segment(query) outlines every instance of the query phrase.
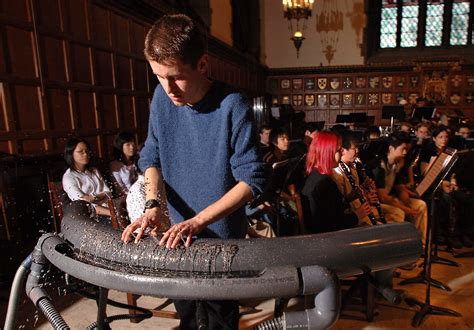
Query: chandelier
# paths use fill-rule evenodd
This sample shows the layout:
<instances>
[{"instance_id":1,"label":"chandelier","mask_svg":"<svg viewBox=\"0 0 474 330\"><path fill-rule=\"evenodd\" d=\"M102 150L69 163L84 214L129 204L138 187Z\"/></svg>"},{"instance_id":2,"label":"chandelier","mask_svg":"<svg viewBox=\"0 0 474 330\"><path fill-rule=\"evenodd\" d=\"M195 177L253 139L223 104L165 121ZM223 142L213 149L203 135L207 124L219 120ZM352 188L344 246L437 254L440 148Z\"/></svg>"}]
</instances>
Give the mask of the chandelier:
<instances>
[{"instance_id":1,"label":"chandelier","mask_svg":"<svg viewBox=\"0 0 474 330\"><path fill-rule=\"evenodd\" d=\"M284 14L284 18L287 18L289 22L289 28L292 34L291 40L292 40L297 51L297 57L299 57L299 50L302 45L303 40L305 39L303 35L306 27L306 19L311 16L312 12L312 7L315 0L282 0ZM303 21L302 27L300 27L300 19L304 20ZM295 27L293 27L293 23L294 19L296 22Z\"/></svg>"}]
</instances>

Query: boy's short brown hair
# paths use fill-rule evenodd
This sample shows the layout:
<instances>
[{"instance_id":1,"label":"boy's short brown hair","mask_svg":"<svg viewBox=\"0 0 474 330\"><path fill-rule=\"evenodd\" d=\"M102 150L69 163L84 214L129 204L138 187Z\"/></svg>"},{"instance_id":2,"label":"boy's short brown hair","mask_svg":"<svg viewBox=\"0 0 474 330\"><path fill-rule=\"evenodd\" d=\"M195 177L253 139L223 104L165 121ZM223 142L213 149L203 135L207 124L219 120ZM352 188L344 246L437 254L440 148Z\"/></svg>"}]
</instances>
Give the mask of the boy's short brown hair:
<instances>
[{"instance_id":1,"label":"boy's short brown hair","mask_svg":"<svg viewBox=\"0 0 474 330\"><path fill-rule=\"evenodd\" d=\"M145 41L145 47L144 52L147 60L161 63L172 62L180 59L184 64L190 64L194 69L199 60L206 51L207 47L207 43L206 36L200 30L192 19L185 15L180 14L174 15L165 15L155 22L147 34Z\"/></svg>"}]
</instances>

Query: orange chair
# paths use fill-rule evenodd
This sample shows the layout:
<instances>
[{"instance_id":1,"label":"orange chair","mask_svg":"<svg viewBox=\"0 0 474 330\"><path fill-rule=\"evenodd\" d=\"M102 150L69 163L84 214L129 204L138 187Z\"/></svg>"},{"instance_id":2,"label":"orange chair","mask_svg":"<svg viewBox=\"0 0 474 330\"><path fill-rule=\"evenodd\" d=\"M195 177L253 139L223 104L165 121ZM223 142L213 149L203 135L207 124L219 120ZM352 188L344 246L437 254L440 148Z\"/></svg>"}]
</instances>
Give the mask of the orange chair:
<instances>
[{"instance_id":1,"label":"orange chair","mask_svg":"<svg viewBox=\"0 0 474 330\"><path fill-rule=\"evenodd\" d=\"M69 200L67 196L62 187L62 183L60 182L50 181L48 177L48 187L49 197L53 223L52 224L52 230L56 233L60 233L60 227L63 215L63 210L62 205Z\"/></svg>"}]
</instances>

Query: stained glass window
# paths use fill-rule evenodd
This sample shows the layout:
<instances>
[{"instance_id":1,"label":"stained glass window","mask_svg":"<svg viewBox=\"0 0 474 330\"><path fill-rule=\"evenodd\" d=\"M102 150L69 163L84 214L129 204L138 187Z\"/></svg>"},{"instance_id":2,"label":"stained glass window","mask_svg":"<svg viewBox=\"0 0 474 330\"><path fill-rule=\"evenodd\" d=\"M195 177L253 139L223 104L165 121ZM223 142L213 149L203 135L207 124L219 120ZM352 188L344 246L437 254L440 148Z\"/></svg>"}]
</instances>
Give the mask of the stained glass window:
<instances>
[{"instance_id":1,"label":"stained glass window","mask_svg":"<svg viewBox=\"0 0 474 330\"><path fill-rule=\"evenodd\" d=\"M380 0L381 5L380 30L380 48L408 48L421 47L441 47L474 45L474 34L470 31L474 29L474 23L471 6L474 2L473 0ZM423 29L421 35L419 29Z\"/></svg>"},{"instance_id":2,"label":"stained glass window","mask_svg":"<svg viewBox=\"0 0 474 330\"><path fill-rule=\"evenodd\" d=\"M467 43L469 16L470 5L469 1L456 1L453 3L452 14L452 18L450 36L450 45L466 45Z\"/></svg>"},{"instance_id":3,"label":"stained glass window","mask_svg":"<svg viewBox=\"0 0 474 330\"><path fill-rule=\"evenodd\" d=\"M419 8L418 1L412 1L404 0L402 11L401 36L401 47L413 47L417 46L418 17Z\"/></svg>"},{"instance_id":4,"label":"stained glass window","mask_svg":"<svg viewBox=\"0 0 474 330\"><path fill-rule=\"evenodd\" d=\"M425 46L439 46L442 44L443 24L444 4L444 0L430 0L427 5L427 11L425 29Z\"/></svg>"},{"instance_id":5,"label":"stained glass window","mask_svg":"<svg viewBox=\"0 0 474 330\"><path fill-rule=\"evenodd\" d=\"M396 1L386 0L382 0L381 28L380 39L380 48L396 48L397 19L397 6Z\"/></svg>"}]
</instances>

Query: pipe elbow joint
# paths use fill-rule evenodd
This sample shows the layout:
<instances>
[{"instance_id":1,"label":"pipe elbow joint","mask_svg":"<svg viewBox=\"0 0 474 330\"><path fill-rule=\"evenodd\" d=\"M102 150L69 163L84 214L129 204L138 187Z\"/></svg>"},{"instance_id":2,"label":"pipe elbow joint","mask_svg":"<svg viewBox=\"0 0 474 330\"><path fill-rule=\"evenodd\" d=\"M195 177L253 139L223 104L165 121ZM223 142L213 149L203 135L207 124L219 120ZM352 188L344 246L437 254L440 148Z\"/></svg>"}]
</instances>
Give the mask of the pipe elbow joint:
<instances>
[{"instance_id":1,"label":"pipe elbow joint","mask_svg":"<svg viewBox=\"0 0 474 330\"><path fill-rule=\"evenodd\" d=\"M302 294L306 295L315 294L314 303L314 308L303 311L288 313L284 315L285 324L288 329L297 327L301 327L309 329L326 329L333 325L338 319L340 307L340 289L338 277L333 271L325 267L315 265L313 266L306 266L301 268L302 288Z\"/></svg>"},{"instance_id":2,"label":"pipe elbow joint","mask_svg":"<svg viewBox=\"0 0 474 330\"><path fill-rule=\"evenodd\" d=\"M38 241L32 253L32 259L30 268L30 272L26 281L25 290L27 295L33 302L36 306L39 300L46 298L50 299L48 295L45 290L41 288L40 282L46 267L48 265L48 261L42 251L43 242L55 234L44 234Z\"/></svg>"}]
</instances>

